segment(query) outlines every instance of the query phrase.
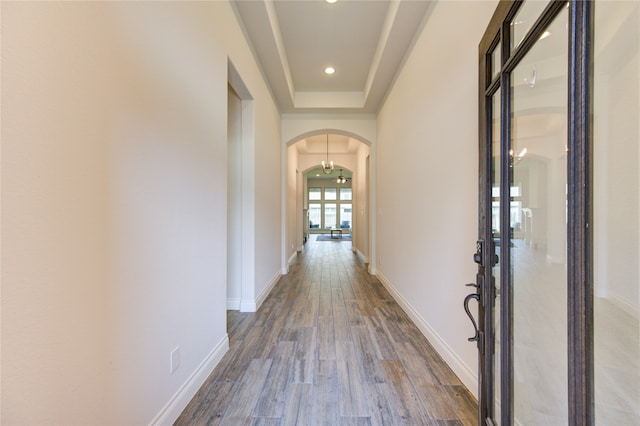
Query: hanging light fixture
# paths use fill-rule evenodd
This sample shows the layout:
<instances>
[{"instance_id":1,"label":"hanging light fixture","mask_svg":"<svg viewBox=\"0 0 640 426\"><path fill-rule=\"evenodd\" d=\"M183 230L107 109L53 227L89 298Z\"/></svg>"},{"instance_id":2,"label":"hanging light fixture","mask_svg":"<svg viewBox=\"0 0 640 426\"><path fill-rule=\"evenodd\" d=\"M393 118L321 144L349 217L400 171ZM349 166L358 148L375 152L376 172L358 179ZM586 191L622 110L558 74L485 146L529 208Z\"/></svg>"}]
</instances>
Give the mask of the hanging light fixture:
<instances>
[{"instance_id":1,"label":"hanging light fixture","mask_svg":"<svg viewBox=\"0 0 640 426\"><path fill-rule=\"evenodd\" d=\"M339 184L343 184L347 182L347 178L341 173L343 173L343 169L340 169L340 174L337 179L336 182Z\"/></svg>"},{"instance_id":2,"label":"hanging light fixture","mask_svg":"<svg viewBox=\"0 0 640 426\"><path fill-rule=\"evenodd\" d=\"M329 161L328 159L329 145L328 146L329 140L329 136L327 132L327 145L326 143L327 149L327 161L322 161L322 165L323 173L328 175L329 173L330 175L333 171L334 167L333 161Z\"/></svg>"},{"instance_id":3,"label":"hanging light fixture","mask_svg":"<svg viewBox=\"0 0 640 426\"><path fill-rule=\"evenodd\" d=\"M514 155L514 151L512 148L509 152L510 162L510 167L513 167L513 165L518 164L524 157L527 153L527 148L525 147L516 155Z\"/></svg>"}]
</instances>

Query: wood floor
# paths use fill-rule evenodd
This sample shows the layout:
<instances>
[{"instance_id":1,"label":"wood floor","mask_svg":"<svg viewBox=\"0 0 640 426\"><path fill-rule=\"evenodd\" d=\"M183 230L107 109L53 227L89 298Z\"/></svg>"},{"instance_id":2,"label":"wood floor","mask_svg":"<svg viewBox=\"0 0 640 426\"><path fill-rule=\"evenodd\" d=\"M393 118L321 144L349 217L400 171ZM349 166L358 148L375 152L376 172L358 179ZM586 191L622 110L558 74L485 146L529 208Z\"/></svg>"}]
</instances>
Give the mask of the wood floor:
<instances>
[{"instance_id":1,"label":"wood floor","mask_svg":"<svg viewBox=\"0 0 640 426\"><path fill-rule=\"evenodd\" d=\"M175 423L178 425L429 425L476 425L477 402L376 278L369 275L353 253L349 241L315 241L313 234L303 253L299 254L288 275L282 277L256 314L228 311L230 349Z\"/></svg>"}]
</instances>

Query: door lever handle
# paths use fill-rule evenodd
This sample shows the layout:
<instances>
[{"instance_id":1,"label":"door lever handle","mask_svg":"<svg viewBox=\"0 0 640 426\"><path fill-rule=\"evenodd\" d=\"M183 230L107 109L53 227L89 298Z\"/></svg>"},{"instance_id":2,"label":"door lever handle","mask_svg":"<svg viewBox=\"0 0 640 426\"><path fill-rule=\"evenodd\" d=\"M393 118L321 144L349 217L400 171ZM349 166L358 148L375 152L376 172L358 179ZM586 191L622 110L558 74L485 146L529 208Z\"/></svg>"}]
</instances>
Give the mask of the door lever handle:
<instances>
[{"instance_id":1,"label":"door lever handle","mask_svg":"<svg viewBox=\"0 0 640 426\"><path fill-rule=\"evenodd\" d=\"M465 286L470 287L475 287L477 291L478 290L480 286L476 283L467 283L469 284L465 284Z\"/></svg>"},{"instance_id":2,"label":"door lever handle","mask_svg":"<svg viewBox=\"0 0 640 426\"><path fill-rule=\"evenodd\" d=\"M479 341L480 334L477 325L476 321L471 313L468 305L470 300L474 299L479 302L479 294L473 293L466 296L464 300L464 307L465 311L472 323L474 328L475 332L474 336L468 338L468 342ZM467 284L467 286L477 286L474 284Z\"/></svg>"}]
</instances>

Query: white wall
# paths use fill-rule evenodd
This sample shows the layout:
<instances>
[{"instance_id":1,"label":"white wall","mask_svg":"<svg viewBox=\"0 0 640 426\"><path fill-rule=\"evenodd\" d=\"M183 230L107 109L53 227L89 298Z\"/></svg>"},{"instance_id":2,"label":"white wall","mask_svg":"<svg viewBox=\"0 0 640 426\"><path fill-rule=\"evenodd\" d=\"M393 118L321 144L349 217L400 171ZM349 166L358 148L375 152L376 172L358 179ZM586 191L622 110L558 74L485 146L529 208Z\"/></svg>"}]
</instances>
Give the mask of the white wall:
<instances>
[{"instance_id":1,"label":"white wall","mask_svg":"<svg viewBox=\"0 0 640 426\"><path fill-rule=\"evenodd\" d=\"M478 76L478 44L497 4L493 1L457 1L437 3L378 117L377 142L377 273L398 297L449 364L472 392L477 392L477 347L466 339L474 333L462 307L463 297L471 291L463 284L475 281L476 267L472 260L477 233L478 137Z\"/></svg>"},{"instance_id":2,"label":"white wall","mask_svg":"<svg viewBox=\"0 0 640 426\"><path fill-rule=\"evenodd\" d=\"M263 105L270 106L256 115L255 152L255 271L256 305L257 308L281 276L281 254L275 247L282 246L282 224L281 219L283 214L281 202L281 170L283 166L281 161L280 128L280 115L274 104L270 102L265 105L265 101L271 94L264 88L257 99L262 99ZM256 81L260 75L255 75Z\"/></svg>"},{"instance_id":3,"label":"white wall","mask_svg":"<svg viewBox=\"0 0 640 426\"><path fill-rule=\"evenodd\" d=\"M225 305L226 241L227 59L231 58L255 100L256 224L256 295L279 273L280 256L268 248L281 244L279 173L280 121L276 110L227 2L179 3L142 2L2 3L2 388L2 422L8 424L147 424L154 420L170 424L227 348ZM180 367L169 374L169 353L180 347Z\"/></svg>"},{"instance_id":4,"label":"white wall","mask_svg":"<svg viewBox=\"0 0 640 426\"><path fill-rule=\"evenodd\" d=\"M353 248L367 263L369 260L369 212L368 212L370 184L367 180L367 159L370 154L370 147L362 143L357 150L356 157L357 166L354 172L353 179L354 206L353 213L354 222L353 237Z\"/></svg>"},{"instance_id":5,"label":"white wall","mask_svg":"<svg viewBox=\"0 0 640 426\"><path fill-rule=\"evenodd\" d=\"M242 296L242 278L243 274L242 267L242 220L243 216L242 211L242 100L229 84L228 94L227 123L227 222L226 230L227 242L227 286L227 310L239 310Z\"/></svg>"},{"instance_id":6,"label":"white wall","mask_svg":"<svg viewBox=\"0 0 640 426\"><path fill-rule=\"evenodd\" d=\"M298 228L302 228L302 189L301 185L303 184L301 178L303 174L299 169L298 151L294 145L291 145L286 148L287 154L287 162L286 166L287 172L286 181L287 219L287 231L286 260L290 259L296 251L301 250L302 242L300 237ZM284 267L288 273L288 268Z\"/></svg>"}]
</instances>

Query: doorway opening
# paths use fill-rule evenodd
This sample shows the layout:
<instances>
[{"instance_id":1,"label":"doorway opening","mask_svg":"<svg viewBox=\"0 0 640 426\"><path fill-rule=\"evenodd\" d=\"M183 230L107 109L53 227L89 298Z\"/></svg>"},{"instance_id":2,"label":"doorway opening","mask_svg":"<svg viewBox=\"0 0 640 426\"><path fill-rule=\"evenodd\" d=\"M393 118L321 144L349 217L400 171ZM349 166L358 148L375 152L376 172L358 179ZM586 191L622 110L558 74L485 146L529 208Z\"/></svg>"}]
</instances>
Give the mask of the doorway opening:
<instances>
[{"instance_id":1,"label":"doorway opening","mask_svg":"<svg viewBox=\"0 0 640 426\"><path fill-rule=\"evenodd\" d=\"M252 185L254 169L251 165L254 149L254 101L246 86L231 62L228 62L227 148L227 221L226 225L227 257L227 310L238 310L244 312L255 311L254 289L252 283L254 272L255 254L254 256L255 237L254 212L250 207L254 204L255 190Z\"/></svg>"},{"instance_id":2,"label":"doorway opening","mask_svg":"<svg viewBox=\"0 0 640 426\"><path fill-rule=\"evenodd\" d=\"M352 249L365 263L369 263L372 250L370 243L370 204L371 183L368 162L372 149L369 143L354 135L338 130L318 130L292 142L287 146L286 207L286 246L289 251L286 257L290 263L296 254L305 250L305 246L308 241L325 235L329 238L351 240ZM333 170L322 170L322 160L327 164L333 161Z\"/></svg>"}]
</instances>

